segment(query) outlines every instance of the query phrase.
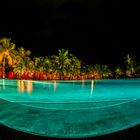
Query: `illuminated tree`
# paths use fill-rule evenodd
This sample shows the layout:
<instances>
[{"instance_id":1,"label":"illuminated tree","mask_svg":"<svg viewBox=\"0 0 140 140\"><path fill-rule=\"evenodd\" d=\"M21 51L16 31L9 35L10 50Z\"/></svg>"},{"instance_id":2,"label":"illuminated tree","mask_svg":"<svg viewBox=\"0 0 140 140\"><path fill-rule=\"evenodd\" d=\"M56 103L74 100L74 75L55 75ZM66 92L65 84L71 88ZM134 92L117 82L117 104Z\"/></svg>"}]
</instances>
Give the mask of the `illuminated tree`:
<instances>
[{"instance_id":1,"label":"illuminated tree","mask_svg":"<svg viewBox=\"0 0 140 140\"><path fill-rule=\"evenodd\" d=\"M15 53L14 55L15 44L11 42L11 39L7 38L3 38L1 39L0 40L0 64L2 64L3 72L3 78L5 78L5 68L6 64L9 64L11 67L13 63L13 59L15 55Z\"/></svg>"},{"instance_id":2,"label":"illuminated tree","mask_svg":"<svg viewBox=\"0 0 140 140\"><path fill-rule=\"evenodd\" d=\"M132 55L131 57L128 53L125 58L124 56L124 58L126 66L126 76L130 77L136 73L136 63L134 59L132 57Z\"/></svg>"}]
</instances>

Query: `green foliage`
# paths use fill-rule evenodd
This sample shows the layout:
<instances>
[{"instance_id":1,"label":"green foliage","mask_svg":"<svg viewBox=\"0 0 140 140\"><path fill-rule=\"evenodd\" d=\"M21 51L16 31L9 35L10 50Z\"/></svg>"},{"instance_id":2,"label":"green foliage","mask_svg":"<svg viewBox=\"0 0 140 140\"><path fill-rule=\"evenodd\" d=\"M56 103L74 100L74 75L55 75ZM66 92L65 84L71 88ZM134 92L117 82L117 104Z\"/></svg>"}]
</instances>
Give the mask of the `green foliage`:
<instances>
[{"instance_id":1,"label":"green foliage","mask_svg":"<svg viewBox=\"0 0 140 140\"><path fill-rule=\"evenodd\" d=\"M11 42L11 39L7 38L1 38L0 41L0 65L2 65L3 71L3 78L5 78L5 69L6 65L8 65L12 66L13 64L13 60L15 56L14 52L15 48L15 44Z\"/></svg>"},{"instance_id":2,"label":"green foliage","mask_svg":"<svg viewBox=\"0 0 140 140\"><path fill-rule=\"evenodd\" d=\"M113 73L115 78L121 78L125 76L128 77L135 77L136 75L140 75L140 65L137 64L133 57L129 54L127 54L125 58L124 56L125 69L122 69L122 68L118 66L112 73L111 69L106 65L102 65L98 64L94 65L87 65L87 66L73 54L69 54L69 50L65 50L64 48L58 50L58 54L56 55L41 57L35 57L32 59L30 58L31 52L30 50L26 50L22 47L17 47L17 49L16 50L15 44L11 42L11 39L7 38L4 38L0 39L0 68L2 68L3 72L3 78L5 78L5 68L8 68L13 70L16 75L18 75L18 78L21 78L23 74L28 72L31 73L37 73L38 77L41 73L45 73L48 75L54 76L58 75L59 76L63 79L63 77L78 77L82 76L82 77L91 79L94 78L111 78Z\"/></svg>"},{"instance_id":3,"label":"green foliage","mask_svg":"<svg viewBox=\"0 0 140 140\"><path fill-rule=\"evenodd\" d=\"M100 77L101 78L107 78L111 76L112 75L111 72L110 68L106 65L101 65L97 64L94 66L94 70Z\"/></svg>"},{"instance_id":4,"label":"green foliage","mask_svg":"<svg viewBox=\"0 0 140 140\"><path fill-rule=\"evenodd\" d=\"M124 74L123 70L118 66L115 70L115 77L117 78L121 78Z\"/></svg>"},{"instance_id":5,"label":"green foliage","mask_svg":"<svg viewBox=\"0 0 140 140\"><path fill-rule=\"evenodd\" d=\"M125 72L127 77L133 77L136 72L137 66L135 61L131 55L129 54L127 54L125 58L124 56L124 59L126 67L126 72Z\"/></svg>"}]
</instances>

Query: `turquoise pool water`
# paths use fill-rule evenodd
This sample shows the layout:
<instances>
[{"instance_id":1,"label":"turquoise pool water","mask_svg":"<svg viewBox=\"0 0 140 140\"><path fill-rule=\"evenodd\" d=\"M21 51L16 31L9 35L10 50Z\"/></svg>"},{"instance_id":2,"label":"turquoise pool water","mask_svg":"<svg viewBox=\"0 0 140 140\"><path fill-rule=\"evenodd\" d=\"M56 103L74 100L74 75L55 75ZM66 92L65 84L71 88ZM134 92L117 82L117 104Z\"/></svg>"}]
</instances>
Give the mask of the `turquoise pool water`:
<instances>
[{"instance_id":1,"label":"turquoise pool water","mask_svg":"<svg viewBox=\"0 0 140 140\"><path fill-rule=\"evenodd\" d=\"M66 137L73 138L84 137L97 136L110 133L121 130L140 124L140 79L108 80L99 80L65 81L35 81L13 80L6 80L0 79L0 123L14 129L33 134L45 136L56 137Z\"/></svg>"}]
</instances>

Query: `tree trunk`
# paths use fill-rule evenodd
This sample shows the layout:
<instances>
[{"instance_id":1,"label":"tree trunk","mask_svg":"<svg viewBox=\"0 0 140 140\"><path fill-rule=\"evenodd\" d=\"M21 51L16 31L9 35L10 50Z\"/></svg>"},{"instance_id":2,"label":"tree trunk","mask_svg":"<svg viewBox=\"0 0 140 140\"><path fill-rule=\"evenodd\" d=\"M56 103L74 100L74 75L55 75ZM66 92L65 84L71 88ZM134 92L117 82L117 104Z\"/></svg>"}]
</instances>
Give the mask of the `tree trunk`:
<instances>
[{"instance_id":1,"label":"tree trunk","mask_svg":"<svg viewBox=\"0 0 140 140\"><path fill-rule=\"evenodd\" d=\"M5 79L5 57L3 60L3 79Z\"/></svg>"}]
</instances>

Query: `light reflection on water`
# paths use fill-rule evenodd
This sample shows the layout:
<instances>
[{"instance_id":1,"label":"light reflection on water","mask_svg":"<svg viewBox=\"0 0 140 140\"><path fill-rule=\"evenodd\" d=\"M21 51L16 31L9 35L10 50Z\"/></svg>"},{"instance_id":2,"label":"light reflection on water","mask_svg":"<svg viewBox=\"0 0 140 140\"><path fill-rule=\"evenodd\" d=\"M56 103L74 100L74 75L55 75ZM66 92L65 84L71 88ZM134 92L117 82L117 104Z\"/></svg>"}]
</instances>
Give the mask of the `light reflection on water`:
<instances>
[{"instance_id":1,"label":"light reflection on water","mask_svg":"<svg viewBox=\"0 0 140 140\"><path fill-rule=\"evenodd\" d=\"M18 89L19 94L20 93L24 93L26 91L29 93L33 92L33 82L31 81L25 81L19 80L17 81L18 87L17 85Z\"/></svg>"},{"instance_id":2,"label":"light reflection on water","mask_svg":"<svg viewBox=\"0 0 140 140\"><path fill-rule=\"evenodd\" d=\"M22 93L22 94L26 93L30 94L35 92L34 91L38 90L43 91L47 93L59 93L60 90L65 92L65 91L67 88L69 93L71 89L75 90L75 91L79 89L81 90L85 90L87 87L87 82L85 80L77 81L79 82L73 81L65 81L67 82L61 81L46 81L46 82L26 80L8 80L8 81L4 79L3 79L1 80L0 81L0 92L4 92L5 90L7 91L11 89L12 89L13 92L15 89L15 92L18 91L18 93ZM94 84L94 80L92 80L88 82L89 94L93 95ZM91 81L91 86L90 84ZM81 84L81 88L80 86Z\"/></svg>"},{"instance_id":3,"label":"light reflection on water","mask_svg":"<svg viewBox=\"0 0 140 140\"><path fill-rule=\"evenodd\" d=\"M94 84L94 80L91 80L91 96L93 94Z\"/></svg>"},{"instance_id":4,"label":"light reflection on water","mask_svg":"<svg viewBox=\"0 0 140 140\"><path fill-rule=\"evenodd\" d=\"M140 80L135 81L131 80L94 80L64 81L41 81L21 80L6 80L0 79L0 98L6 99L11 97L13 101L17 100L17 98L27 98L35 100L52 101L59 101L57 102L63 101L67 101L65 102L72 101L109 101L124 100L135 99L140 98Z\"/></svg>"}]
</instances>

